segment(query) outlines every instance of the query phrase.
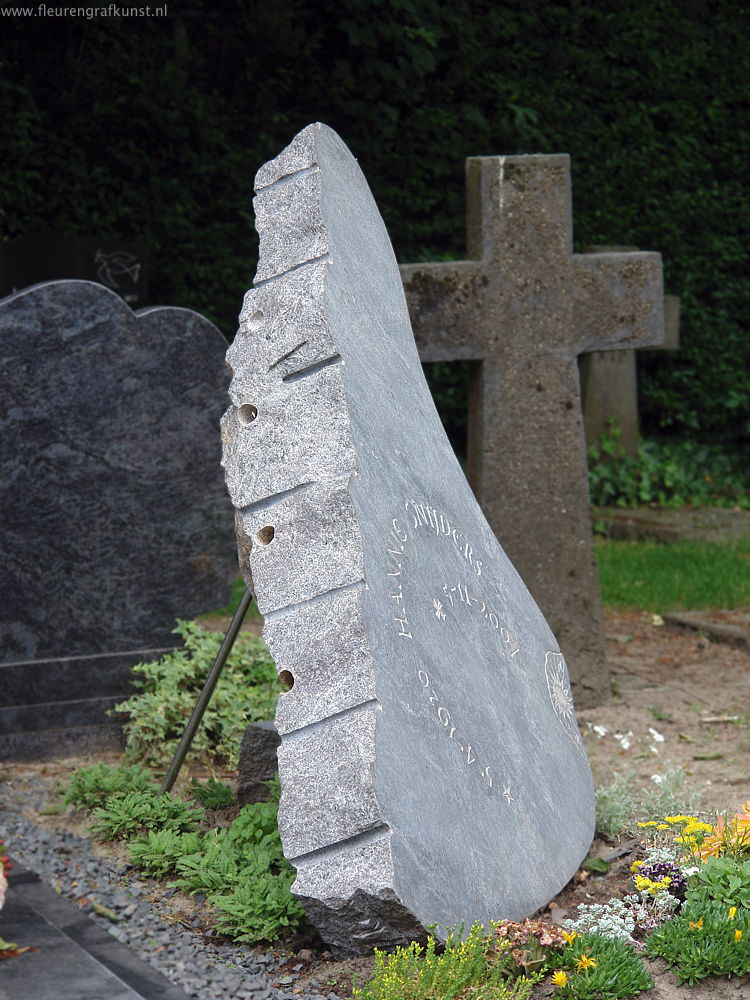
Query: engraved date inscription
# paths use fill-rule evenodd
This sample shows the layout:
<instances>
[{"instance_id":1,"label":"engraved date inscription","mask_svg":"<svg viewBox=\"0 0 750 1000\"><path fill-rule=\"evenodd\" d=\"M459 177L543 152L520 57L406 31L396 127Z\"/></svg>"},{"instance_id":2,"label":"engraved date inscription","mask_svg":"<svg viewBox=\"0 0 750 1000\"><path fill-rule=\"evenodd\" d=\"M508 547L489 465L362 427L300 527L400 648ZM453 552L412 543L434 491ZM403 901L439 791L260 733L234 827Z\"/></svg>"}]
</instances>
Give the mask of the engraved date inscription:
<instances>
[{"instance_id":1,"label":"engraved date inscription","mask_svg":"<svg viewBox=\"0 0 750 1000\"><path fill-rule=\"evenodd\" d=\"M520 648L505 625L501 624L498 616L489 606L481 596L472 596L467 585L459 581L455 586L450 586L446 583L443 587L443 594L452 609L463 605L479 613L500 636L501 640L507 647L507 651L511 657L515 656L520 652ZM433 607L437 603L441 603L441 611L444 605L439 601L433 601Z\"/></svg>"}]
</instances>

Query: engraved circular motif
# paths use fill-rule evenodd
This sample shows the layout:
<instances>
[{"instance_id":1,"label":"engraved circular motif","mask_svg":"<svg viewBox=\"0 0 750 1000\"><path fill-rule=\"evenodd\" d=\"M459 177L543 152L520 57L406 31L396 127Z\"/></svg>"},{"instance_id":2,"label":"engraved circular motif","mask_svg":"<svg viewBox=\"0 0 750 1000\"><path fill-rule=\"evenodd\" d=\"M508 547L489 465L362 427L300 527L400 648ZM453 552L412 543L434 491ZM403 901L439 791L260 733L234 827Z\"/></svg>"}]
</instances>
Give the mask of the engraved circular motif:
<instances>
[{"instance_id":1,"label":"engraved circular motif","mask_svg":"<svg viewBox=\"0 0 750 1000\"><path fill-rule=\"evenodd\" d=\"M564 657L561 652L547 651L545 659L545 671L550 699L554 710L564 730L580 750L583 751L583 744L577 723Z\"/></svg>"}]
</instances>

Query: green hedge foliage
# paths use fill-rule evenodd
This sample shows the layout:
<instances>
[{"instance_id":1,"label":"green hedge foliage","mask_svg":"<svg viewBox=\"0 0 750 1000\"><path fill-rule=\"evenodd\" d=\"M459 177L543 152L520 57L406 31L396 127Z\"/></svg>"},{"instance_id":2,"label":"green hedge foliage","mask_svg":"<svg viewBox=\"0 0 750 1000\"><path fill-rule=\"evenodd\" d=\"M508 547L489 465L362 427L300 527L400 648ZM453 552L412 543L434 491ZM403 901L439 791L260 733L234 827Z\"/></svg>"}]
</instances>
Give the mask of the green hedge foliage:
<instances>
[{"instance_id":1,"label":"green hedge foliage","mask_svg":"<svg viewBox=\"0 0 750 1000\"><path fill-rule=\"evenodd\" d=\"M748 158L749 33L746 12L732 0L564 0L533 5L517 0L471 0L461 5L435 0L344 0L324 5L305 0L236 0L217 8L190 0L168 5L168 17L93 18L3 17L0 35L1 192L0 240L43 230L147 238L151 248L151 301L196 307L232 337L242 294L254 274L256 246L252 225L251 189L254 171L308 122L321 119L339 131L358 157L380 204L401 261L463 255L464 210L463 161L467 155L568 152L572 156L576 244L631 244L663 252L667 291L682 296L682 348L678 354L652 355L642 363L641 398L646 431L729 441L750 437L750 339L747 335L749 203L740 189Z\"/></svg>"}]
</instances>

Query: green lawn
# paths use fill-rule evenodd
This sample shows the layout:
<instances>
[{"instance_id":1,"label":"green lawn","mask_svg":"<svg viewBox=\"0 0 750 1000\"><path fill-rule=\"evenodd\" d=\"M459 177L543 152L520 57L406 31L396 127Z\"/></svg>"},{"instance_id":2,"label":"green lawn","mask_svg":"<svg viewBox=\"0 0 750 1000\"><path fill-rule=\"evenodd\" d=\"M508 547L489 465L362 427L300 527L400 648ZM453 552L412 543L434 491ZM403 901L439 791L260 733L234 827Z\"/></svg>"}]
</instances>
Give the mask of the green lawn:
<instances>
[{"instance_id":1,"label":"green lawn","mask_svg":"<svg viewBox=\"0 0 750 1000\"><path fill-rule=\"evenodd\" d=\"M653 541L635 542L596 539L596 547L603 601L606 607L622 609L641 609L655 612L693 609L750 607L750 537L739 542L724 544L687 541L665 544Z\"/></svg>"}]
</instances>

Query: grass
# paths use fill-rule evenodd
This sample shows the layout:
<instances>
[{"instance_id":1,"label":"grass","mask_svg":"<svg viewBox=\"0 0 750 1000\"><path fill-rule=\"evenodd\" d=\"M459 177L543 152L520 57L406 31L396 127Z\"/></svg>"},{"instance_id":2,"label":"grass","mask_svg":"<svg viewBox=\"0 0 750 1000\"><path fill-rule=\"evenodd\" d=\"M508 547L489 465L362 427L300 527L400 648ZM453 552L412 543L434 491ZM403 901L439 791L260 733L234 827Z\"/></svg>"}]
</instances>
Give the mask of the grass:
<instances>
[{"instance_id":1,"label":"grass","mask_svg":"<svg viewBox=\"0 0 750 1000\"><path fill-rule=\"evenodd\" d=\"M693 541L684 541L666 544L654 541L635 542L597 538L595 547L604 606L617 609L636 609L657 612L666 611L750 606L750 537L737 542L725 544Z\"/></svg>"}]
</instances>

